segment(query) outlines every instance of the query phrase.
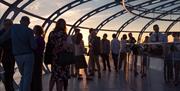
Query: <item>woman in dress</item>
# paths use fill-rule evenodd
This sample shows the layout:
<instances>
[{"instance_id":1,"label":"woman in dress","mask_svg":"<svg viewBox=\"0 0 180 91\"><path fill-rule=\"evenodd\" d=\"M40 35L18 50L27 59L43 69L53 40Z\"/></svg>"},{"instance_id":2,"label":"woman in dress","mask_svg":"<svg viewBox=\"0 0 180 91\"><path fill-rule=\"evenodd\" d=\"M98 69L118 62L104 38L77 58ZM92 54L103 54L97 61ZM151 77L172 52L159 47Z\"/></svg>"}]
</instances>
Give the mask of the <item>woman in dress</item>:
<instances>
[{"instance_id":1,"label":"woman in dress","mask_svg":"<svg viewBox=\"0 0 180 91\"><path fill-rule=\"evenodd\" d=\"M53 89L54 83L56 83L57 91L62 91L64 87L64 91L67 91L68 80L70 76L69 75L69 65L63 65L59 64L59 61L62 61L57 59L59 58L57 57L59 57L65 52L69 49L69 46L67 42L67 38L68 36L66 32L66 23L64 19L59 19L56 24L56 25L54 29L55 30L51 32L49 36L49 40L47 41L50 41L54 47L52 48L53 54L52 71L52 75L50 80L50 84L49 91L52 91Z\"/></svg>"},{"instance_id":2,"label":"woman in dress","mask_svg":"<svg viewBox=\"0 0 180 91\"><path fill-rule=\"evenodd\" d=\"M76 66L76 71L78 72L75 72L79 75L77 75L79 80L82 79L80 75L79 74L79 69L84 69L84 74L85 72L86 78L87 80L91 80L91 79L88 74L87 69L87 65L86 60L84 54L86 53L87 54L86 50L84 46L84 43L82 39L83 37L81 33L79 33L78 35L77 33L77 38L75 42L75 52Z\"/></svg>"}]
</instances>

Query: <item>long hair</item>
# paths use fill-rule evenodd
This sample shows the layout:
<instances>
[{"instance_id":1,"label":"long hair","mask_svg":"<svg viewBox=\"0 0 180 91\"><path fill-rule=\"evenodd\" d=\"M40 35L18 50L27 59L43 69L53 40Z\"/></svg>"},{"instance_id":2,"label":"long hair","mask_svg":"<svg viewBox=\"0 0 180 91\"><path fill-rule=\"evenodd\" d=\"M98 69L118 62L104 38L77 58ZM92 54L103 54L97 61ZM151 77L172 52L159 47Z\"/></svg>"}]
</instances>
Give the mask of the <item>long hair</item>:
<instances>
[{"instance_id":1,"label":"long hair","mask_svg":"<svg viewBox=\"0 0 180 91\"><path fill-rule=\"evenodd\" d=\"M55 27L54 30L55 31L62 31L66 33L66 21L64 19L60 18L57 22Z\"/></svg>"},{"instance_id":2,"label":"long hair","mask_svg":"<svg viewBox=\"0 0 180 91\"><path fill-rule=\"evenodd\" d=\"M39 25L35 25L33 29L34 31L37 36L42 36L44 32L42 27Z\"/></svg>"}]
</instances>

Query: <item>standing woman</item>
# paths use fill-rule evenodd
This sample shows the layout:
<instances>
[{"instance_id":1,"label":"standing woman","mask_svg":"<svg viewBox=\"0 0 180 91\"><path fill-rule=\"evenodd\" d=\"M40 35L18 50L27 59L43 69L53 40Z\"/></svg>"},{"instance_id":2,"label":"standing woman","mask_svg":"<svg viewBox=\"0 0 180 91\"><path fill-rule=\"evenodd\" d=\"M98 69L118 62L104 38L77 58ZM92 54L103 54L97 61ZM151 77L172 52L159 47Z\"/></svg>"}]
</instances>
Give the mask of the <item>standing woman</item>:
<instances>
[{"instance_id":1,"label":"standing woman","mask_svg":"<svg viewBox=\"0 0 180 91\"><path fill-rule=\"evenodd\" d=\"M122 66L122 62L124 65L124 69L123 69L125 73L126 70L127 61L126 63L127 59L126 61L127 57L126 59L127 56L127 43L126 45L127 41L127 35L125 34L124 33L121 39L120 44L119 58L119 70L121 70Z\"/></svg>"},{"instance_id":2,"label":"standing woman","mask_svg":"<svg viewBox=\"0 0 180 91\"><path fill-rule=\"evenodd\" d=\"M50 82L50 91L52 91L53 84L54 84L53 82L55 81L57 89L57 91L62 91L64 86L64 91L67 91L67 88L69 76L70 75L69 72L69 67L68 65L64 66L60 65L59 62L60 61L62 60L58 60L58 57L62 55L64 52L68 51L69 47L69 46L66 40L67 40L67 36L68 38L66 31L66 23L64 19L59 19L56 24L55 29L54 27L54 31L51 32L49 36L49 40L47 41L50 41L54 47L52 48L53 54L54 58L53 56L53 61L52 74Z\"/></svg>"},{"instance_id":3,"label":"standing woman","mask_svg":"<svg viewBox=\"0 0 180 91\"><path fill-rule=\"evenodd\" d=\"M91 80L91 79L88 74L87 69L87 65L86 60L84 54L86 53L86 49L85 49L83 40L82 39L83 37L81 33L79 33L78 35L77 33L77 38L75 42L75 52L76 66L76 70L77 72L75 73L79 74L79 69L84 69L84 74L85 72L86 78L87 80ZM77 75L79 80L81 79L80 75Z\"/></svg>"},{"instance_id":4,"label":"standing woman","mask_svg":"<svg viewBox=\"0 0 180 91\"><path fill-rule=\"evenodd\" d=\"M42 65L43 60L42 62L43 58L43 55L45 44L44 38L42 37L43 33L43 30L41 26L37 25L36 24L33 29L35 33L35 39L37 43L37 47L35 51L35 60L34 65L32 78L31 91L42 91L42 69L43 63Z\"/></svg>"}]
</instances>

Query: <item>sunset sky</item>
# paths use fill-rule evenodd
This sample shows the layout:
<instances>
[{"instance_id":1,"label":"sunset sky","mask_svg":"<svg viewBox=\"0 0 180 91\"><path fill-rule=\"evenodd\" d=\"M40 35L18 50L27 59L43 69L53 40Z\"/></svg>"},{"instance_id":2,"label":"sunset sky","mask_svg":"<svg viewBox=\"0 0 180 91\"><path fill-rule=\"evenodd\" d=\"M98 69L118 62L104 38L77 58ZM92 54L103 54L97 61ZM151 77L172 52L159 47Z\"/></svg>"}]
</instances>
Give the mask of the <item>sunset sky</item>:
<instances>
[{"instance_id":1,"label":"sunset sky","mask_svg":"<svg viewBox=\"0 0 180 91\"><path fill-rule=\"evenodd\" d=\"M30 12L41 16L46 18L55 11L59 8L73 1L74 0L35 0L34 2L24 9ZM91 1L86 3L78 6L66 12L57 19L62 18L63 18L66 20L67 24L74 24L80 17L93 10L103 5L115 1L113 0L93 0ZM80 25L81 26L87 27L96 28L98 24L100 24L103 20L112 15L118 12L124 8L121 6L117 6L115 7L114 7L99 13L89 18ZM134 15L130 14L125 14L113 20L103 27L103 29L107 29L116 30L125 22L132 17L134 17ZM142 18L141 18L128 25L124 30L129 31L140 31L145 24L150 20ZM171 22L158 21L153 24L159 24L160 26L160 31L164 31ZM30 26L31 28L35 25L41 25L44 21L38 19L33 17L31 17L31 24ZM0 3L0 17L2 16L5 11L8 7ZM87 35L89 34L87 30L83 30L80 32L82 32L84 36L84 40L87 45ZM177 23L172 29L171 31L180 31L180 23ZM25 15L27 14L21 13L20 13L18 17L15 19L14 23L18 23L21 16ZM108 32L108 38L111 39L111 36L113 32ZM12 3L16 0L4 0L10 3ZM146 30L148 31L152 31L152 25ZM97 34L100 36L105 33L103 32L101 32ZM53 29L54 25L54 23L49 30L51 31ZM27 2L29 0L24 0L23 3ZM135 38L137 35L138 34L134 34Z\"/></svg>"}]
</instances>

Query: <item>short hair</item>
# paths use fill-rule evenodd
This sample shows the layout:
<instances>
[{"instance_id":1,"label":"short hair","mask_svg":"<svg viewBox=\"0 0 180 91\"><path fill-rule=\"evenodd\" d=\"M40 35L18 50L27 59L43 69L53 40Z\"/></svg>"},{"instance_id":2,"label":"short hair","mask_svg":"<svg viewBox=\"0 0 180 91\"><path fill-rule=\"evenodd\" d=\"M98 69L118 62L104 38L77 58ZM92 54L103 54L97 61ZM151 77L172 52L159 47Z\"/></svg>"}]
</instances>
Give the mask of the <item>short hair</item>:
<instances>
[{"instance_id":1,"label":"short hair","mask_svg":"<svg viewBox=\"0 0 180 91\"><path fill-rule=\"evenodd\" d=\"M128 34L129 37L131 35L132 37L132 33L130 31Z\"/></svg>"},{"instance_id":2,"label":"short hair","mask_svg":"<svg viewBox=\"0 0 180 91\"><path fill-rule=\"evenodd\" d=\"M159 25L155 24L154 26L153 24L153 29L158 28L159 31Z\"/></svg>"},{"instance_id":3,"label":"short hair","mask_svg":"<svg viewBox=\"0 0 180 91\"><path fill-rule=\"evenodd\" d=\"M125 34L123 34L122 39L127 39L127 35Z\"/></svg>"},{"instance_id":4,"label":"short hair","mask_svg":"<svg viewBox=\"0 0 180 91\"><path fill-rule=\"evenodd\" d=\"M116 34L113 34L112 37L115 38L116 38Z\"/></svg>"},{"instance_id":5,"label":"short hair","mask_svg":"<svg viewBox=\"0 0 180 91\"><path fill-rule=\"evenodd\" d=\"M107 34L106 33L102 36L106 36L107 38Z\"/></svg>"},{"instance_id":6,"label":"short hair","mask_svg":"<svg viewBox=\"0 0 180 91\"><path fill-rule=\"evenodd\" d=\"M154 27L158 27L160 26L156 24L154 25L152 26Z\"/></svg>"},{"instance_id":7,"label":"short hair","mask_svg":"<svg viewBox=\"0 0 180 91\"><path fill-rule=\"evenodd\" d=\"M26 16L23 16L21 19L21 21L26 21L30 22L30 18Z\"/></svg>"},{"instance_id":8,"label":"short hair","mask_svg":"<svg viewBox=\"0 0 180 91\"><path fill-rule=\"evenodd\" d=\"M73 31L78 32L81 30L77 28Z\"/></svg>"},{"instance_id":9,"label":"short hair","mask_svg":"<svg viewBox=\"0 0 180 91\"><path fill-rule=\"evenodd\" d=\"M90 28L89 30L89 34L90 33L95 30L92 28Z\"/></svg>"}]
</instances>

